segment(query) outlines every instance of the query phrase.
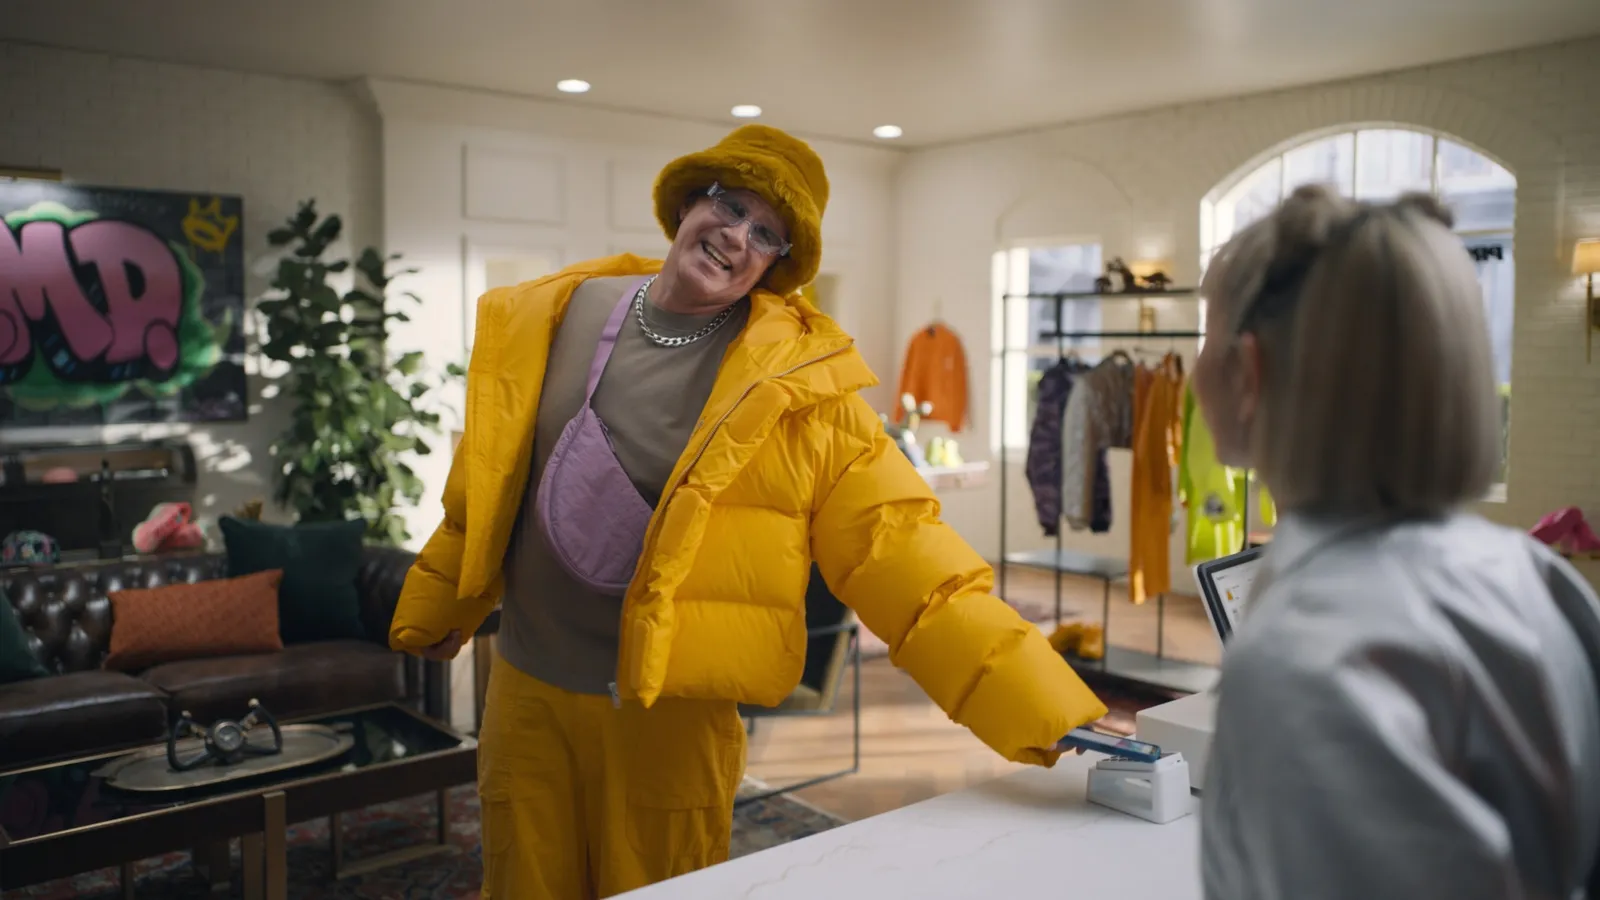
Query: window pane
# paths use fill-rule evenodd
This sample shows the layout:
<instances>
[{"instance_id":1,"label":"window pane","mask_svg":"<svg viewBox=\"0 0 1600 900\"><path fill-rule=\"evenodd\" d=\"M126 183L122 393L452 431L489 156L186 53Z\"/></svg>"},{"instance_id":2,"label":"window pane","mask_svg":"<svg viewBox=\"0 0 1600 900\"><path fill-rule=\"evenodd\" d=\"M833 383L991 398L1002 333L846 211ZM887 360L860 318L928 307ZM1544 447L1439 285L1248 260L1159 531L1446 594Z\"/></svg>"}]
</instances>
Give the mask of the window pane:
<instances>
[{"instance_id":1,"label":"window pane","mask_svg":"<svg viewBox=\"0 0 1600 900\"><path fill-rule=\"evenodd\" d=\"M1362 130L1357 136L1356 196L1368 200L1390 200L1407 191L1432 192L1433 136L1423 133L1398 130Z\"/></svg>"},{"instance_id":2,"label":"window pane","mask_svg":"<svg viewBox=\"0 0 1600 900\"><path fill-rule=\"evenodd\" d=\"M1354 133L1349 132L1318 140L1287 152L1284 156L1284 181L1286 194L1305 184L1327 184L1335 187L1346 196L1353 194L1355 141Z\"/></svg>"},{"instance_id":3,"label":"window pane","mask_svg":"<svg viewBox=\"0 0 1600 900\"><path fill-rule=\"evenodd\" d=\"M1031 293L1045 294L1063 292L1085 292L1094 290L1094 281L1102 272L1101 248L1099 244L1075 244L1061 246L1033 248L1029 251L1029 289Z\"/></svg>"},{"instance_id":4,"label":"window pane","mask_svg":"<svg viewBox=\"0 0 1600 900\"><path fill-rule=\"evenodd\" d=\"M1029 253L1029 294L1088 292L1094 290L1095 279L1102 273L1102 257L1100 244L1078 244L1031 249ZM1064 300L1060 305L1061 321L1057 322L1057 304L1053 301L1030 301L1029 336L1035 346L1055 343L1057 331L1080 332L1101 330L1100 301L1090 299Z\"/></svg>"},{"instance_id":5,"label":"window pane","mask_svg":"<svg viewBox=\"0 0 1600 900\"><path fill-rule=\"evenodd\" d=\"M1467 192L1477 190L1515 188L1517 180L1509 171L1483 154L1450 140L1440 139L1438 146L1440 191Z\"/></svg>"},{"instance_id":6,"label":"window pane","mask_svg":"<svg viewBox=\"0 0 1600 900\"><path fill-rule=\"evenodd\" d=\"M1460 193L1442 192L1441 198L1453 212L1456 230L1464 232L1503 231L1513 229L1515 218L1515 188L1500 188Z\"/></svg>"},{"instance_id":7,"label":"window pane","mask_svg":"<svg viewBox=\"0 0 1600 900\"><path fill-rule=\"evenodd\" d=\"M1032 356L1024 351L1008 351L998 362L1004 373L1006 397L1004 438L1007 449L1018 450L1026 448L1037 402L1037 386L1044 372L1057 362L1057 358ZM996 379L996 396L998 402L998 379Z\"/></svg>"},{"instance_id":8,"label":"window pane","mask_svg":"<svg viewBox=\"0 0 1600 900\"><path fill-rule=\"evenodd\" d=\"M1441 140L1439 144L1439 180L1441 197L1453 210L1459 231L1508 231L1514 227L1516 181L1509 171L1480 153L1451 141Z\"/></svg>"},{"instance_id":9,"label":"window pane","mask_svg":"<svg viewBox=\"0 0 1600 900\"><path fill-rule=\"evenodd\" d=\"M1468 237L1465 242L1475 261L1483 296L1484 308L1494 360L1497 383L1503 387L1509 386L1511 378L1512 340L1514 316L1514 295L1515 272L1512 235L1507 234Z\"/></svg>"},{"instance_id":10,"label":"window pane","mask_svg":"<svg viewBox=\"0 0 1600 900\"><path fill-rule=\"evenodd\" d=\"M1214 236L1219 246L1227 241L1240 230L1271 212L1280 203L1283 168L1283 157L1276 157L1247 177L1225 194L1216 207Z\"/></svg>"}]
</instances>

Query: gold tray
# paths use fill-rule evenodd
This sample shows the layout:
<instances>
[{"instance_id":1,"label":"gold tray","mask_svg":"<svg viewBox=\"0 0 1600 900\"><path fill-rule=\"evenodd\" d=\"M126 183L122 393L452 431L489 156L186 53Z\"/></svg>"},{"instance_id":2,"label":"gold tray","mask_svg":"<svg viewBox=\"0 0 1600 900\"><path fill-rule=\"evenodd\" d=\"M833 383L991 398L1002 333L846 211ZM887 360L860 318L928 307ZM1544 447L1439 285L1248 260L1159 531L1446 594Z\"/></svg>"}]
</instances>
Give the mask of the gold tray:
<instances>
[{"instance_id":1,"label":"gold tray","mask_svg":"<svg viewBox=\"0 0 1600 900\"><path fill-rule=\"evenodd\" d=\"M169 766L165 744L133 752L113 760L94 772L95 776L104 778L107 786L123 790L139 792L159 792L191 790L308 766L335 758L348 751L355 744L352 736L321 725L296 724L282 726L283 750L277 755L247 757L230 765L206 764L185 772L174 772ZM183 758L205 749L201 738L186 738L177 743L178 757Z\"/></svg>"}]
</instances>

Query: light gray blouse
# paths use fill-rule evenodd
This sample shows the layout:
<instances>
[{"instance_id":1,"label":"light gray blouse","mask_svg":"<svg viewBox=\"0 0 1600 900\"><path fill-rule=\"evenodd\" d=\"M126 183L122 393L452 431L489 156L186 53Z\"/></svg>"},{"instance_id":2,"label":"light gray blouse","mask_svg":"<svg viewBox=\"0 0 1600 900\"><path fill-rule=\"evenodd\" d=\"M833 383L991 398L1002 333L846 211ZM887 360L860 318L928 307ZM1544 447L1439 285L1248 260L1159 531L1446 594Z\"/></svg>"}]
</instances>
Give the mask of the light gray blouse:
<instances>
[{"instance_id":1,"label":"light gray blouse","mask_svg":"<svg viewBox=\"0 0 1600 900\"><path fill-rule=\"evenodd\" d=\"M1524 534L1463 514L1443 521L1357 530L1287 518L1277 529L1244 622L1227 648L1218 689L1217 721L1201 808L1203 877L1207 899L1236 900L1581 898L1600 843L1600 609L1593 588L1562 559Z\"/></svg>"}]
</instances>

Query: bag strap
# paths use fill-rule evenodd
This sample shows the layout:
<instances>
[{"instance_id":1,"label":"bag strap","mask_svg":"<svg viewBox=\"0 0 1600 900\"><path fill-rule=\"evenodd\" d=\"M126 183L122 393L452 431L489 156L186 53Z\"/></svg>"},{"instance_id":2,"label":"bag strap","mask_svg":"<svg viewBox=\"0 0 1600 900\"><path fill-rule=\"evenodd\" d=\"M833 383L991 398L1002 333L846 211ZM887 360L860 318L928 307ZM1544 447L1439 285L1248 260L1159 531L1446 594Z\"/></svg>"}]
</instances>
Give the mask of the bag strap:
<instances>
[{"instance_id":1,"label":"bag strap","mask_svg":"<svg viewBox=\"0 0 1600 900\"><path fill-rule=\"evenodd\" d=\"M585 407L590 403L613 351L623 323L631 309L636 294L649 279L641 278L630 283L615 306L603 330L591 362L585 394Z\"/></svg>"}]
</instances>

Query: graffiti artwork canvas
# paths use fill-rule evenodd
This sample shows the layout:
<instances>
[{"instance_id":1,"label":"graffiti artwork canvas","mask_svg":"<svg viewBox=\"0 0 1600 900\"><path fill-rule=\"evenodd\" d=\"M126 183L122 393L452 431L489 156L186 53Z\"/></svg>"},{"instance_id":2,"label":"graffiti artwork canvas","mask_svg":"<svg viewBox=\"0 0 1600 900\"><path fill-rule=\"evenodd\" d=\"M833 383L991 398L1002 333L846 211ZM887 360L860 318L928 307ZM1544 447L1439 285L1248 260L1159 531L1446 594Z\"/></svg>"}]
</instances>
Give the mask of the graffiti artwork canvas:
<instances>
[{"instance_id":1,"label":"graffiti artwork canvas","mask_svg":"<svg viewBox=\"0 0 1600 900\"><path fill-rule=\"evenodd\" d=\"M5 431L28 427L244 420L247 408L243 326L245 278L241 228L242 201L235 196L115 189L46 182L0 182L0 422Z\"/></svg>"}]
</instances>

